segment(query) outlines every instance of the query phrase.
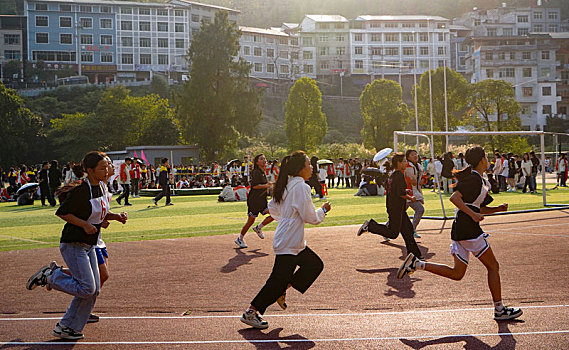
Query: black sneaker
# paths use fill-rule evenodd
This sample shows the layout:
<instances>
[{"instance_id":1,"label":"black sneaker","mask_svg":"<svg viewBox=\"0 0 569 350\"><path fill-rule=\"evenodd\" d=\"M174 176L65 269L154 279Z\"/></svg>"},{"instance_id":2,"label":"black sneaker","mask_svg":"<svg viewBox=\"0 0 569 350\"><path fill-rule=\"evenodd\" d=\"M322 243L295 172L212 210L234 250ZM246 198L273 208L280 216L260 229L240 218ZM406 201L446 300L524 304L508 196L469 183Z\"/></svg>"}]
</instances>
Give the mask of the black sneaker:
<instances>
[{"instance_id":1,"label":"black sneaker","mask_svg":"<svg viewBox=\"0 0 569 350\"><path fill-rule=\"evenodd\" d=\"M132 206L132 204L130 203L125 203L124 206Z\"/></svg>"},{"instance_id":2,"label":"black sneaker","mask_svg":"<svg viewBox=\"0 0 569 350\"><path fill-rule=\"evenodd\" d=\"M26 287L28 290L32 290L39 286L45 286L47 283L47 276L49 276L50 275L52 271L49 265L48 265L41 267L38 271L29 278L26 284Z\"/></svg>"},{"instance_id":3,"label":"black sneaker","mask_svg":"<svg viewBox=\"0 0 569 350\"><path fill-rule=\"evenodd\" d=\"M523 314L522 310L518 308L509 308L505 307L500 311L496 311L495 309L494 316L494 320L511 320L517 318Z\"/></svg>"},{"instance_id":4,"label":"black sneaker","mask_svg":"<svg viewBox=\"0 0 569 350\"><path fill-rule=\"evenodd\" d=\"M74 330L68 327L63 327L58 322L55 328L52 333L53 336L58 337L64 339L68 339L72 340L83 339L84 337L83 333L77 332Z\"/></svg>"},{"instance_id":5,"label":"black sneaker","mask_svg":"<svg viewBox=\"0 0 569 350\"><path fill-rule=\"evenodd\" d=\"M120 199L118 198L117 197L116 202L120 205L122 205Z\"/></svg>"},{"instance_id":6,"label":"black sneaker","mask_svg":"<svg viewBox=\"0 0 569 350\"><path fill-rule=\"evenodd\" d=\"M170 203L166 203L165 206L170 206L175 205L173 203L169 202Z\"/></svg>"},{"instance_id":7,"label":"black sneaker","mask_svg":"<svg viewBox=\"0 0 569 350\"><path fill-rule=\"evenodd\" d=\"M401 266L398 271L397 277L398 279L402 279L405 275L409 275L413 273L416 269L415 265L418 258L411 253L410 252Z\"/></svg>"},{"instance_id":8,"label":"black sneaker","mask_svg":"<svg viewBox=\"0 0 569 350\"><path fill-rule=\"evenodd\" d=\"M261 316L255 311L248 311L244 313L240 319L240 321L248 325L258 329L264 329L268 328L268 322L263 320Z\"/></svg>"},{"instance_id":9,"label":"black sneaker","mask_svg":"<svg viewBox=\"0 0 569 350\"><path fill-rule=\"evenodd\" d=\"M152 203L153 202L156 207L158 204L156 200L157 199L152 199Z\"/></svg>"},{"instance_id":10,"label":"black sneaker","mask_svg":"<svg viewBox=\"0 0 569 350\"><path fill-rule=\"evenodd\" d=\"M357 236L361 236L363 233L368 231L369 222L367 219L361 226L358 231L357 234Z\"/></svg>"},{"instance_id":11,"label":"black sneaker","mask_svg":"<svg viewBox=\"0 0 569 350\"><path fill-rule=\"evenodd\" d=\"M87 323L95 323L99 322L99 318L100 318L98 315L90 313L89 318L88 317Z\"/></svg>"}]
</instances>

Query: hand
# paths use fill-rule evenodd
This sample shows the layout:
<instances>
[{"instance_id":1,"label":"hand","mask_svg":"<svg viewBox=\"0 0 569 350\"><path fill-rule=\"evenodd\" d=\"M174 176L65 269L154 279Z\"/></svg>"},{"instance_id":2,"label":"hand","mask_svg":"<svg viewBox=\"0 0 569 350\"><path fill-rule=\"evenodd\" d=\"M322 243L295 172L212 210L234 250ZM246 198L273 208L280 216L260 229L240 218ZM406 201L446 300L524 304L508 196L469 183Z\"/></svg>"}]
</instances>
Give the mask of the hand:
<instances>
[{"instance_id":1,"label":"hand","mask_svg":"<svg viewBox=\"0 0 569 350\"><path fill-rule=\"evenodd\" d=\"M412 196L409 198L411 202L416 202L417 200L415 196Z\"/></svg>"},{"instance_id":2,"label":"hand","mask_svg":"<svg viewBox=\"0 0 569 350\"><path fill-rule=\"evenodd\" d=\"M507 211L508 209L508 203L503 203L502 205L498 206L498 211Z\"/></svg>"},{"instance_id":3,"label":"hand","mask_svg":"<svg viewBox=\"0 0 569 350\"><path fill-rule=\"evenodd\" d=\"M110 225L110 222L106 220L105 220L101 223L101 227L105 229L109 227L108 226Z\"/></svg>"},{"instance_id":4,"label":"hand","mask_svg":"<svg viewBox=\"0 0 569 350\"><path fill-rule=\"evenodd\" d=\"M97 233L97 228L93 225L90 223L85 221L83 228L87 235L88 234L93 234Z\"/></svg>"},{"instance_id":5,"label":"hand","mask_svg":"<svg viewBox=\"0 0 569 350\"><path fill-rule=\"evenodd\" d=\"M407 192L405 193L411 196L413 194L412 189L406 189L405 191Z\"/></svg>"},{"instance_id":6,"label":"hand","mask_svg":"<svg viewBox=\"0 0 569 350\"><path fill-rule=\"evenodd\" d=\"M128 219L127 214L126 212L121 212L123 213L118 214L118 218L117 221L122 222L120 223L125 224L127 220Z\"/></svg>"},{"instance_id":7,"label":"hand","mask_svg":"<svg viewBox=\"0 0 569 350\"><path fill-rule=\"evenodd\" d=\"M332 209L331 208L330 202L327 202L323 204L322 207L322 208L326 210L326 212L328 212Z\"/></svg>"},{"instance_id":8,"label":"hand","mask_svg":"<svg viewBox=\"0 0 569 350\"><path fill-rule=\"evenodd\" d=\"M483 215L479 213L473 212L473 216L472 214L471 217L475 222L479 222L483 220L484 220L484 216Z\"/></svg>"}]
</instances>

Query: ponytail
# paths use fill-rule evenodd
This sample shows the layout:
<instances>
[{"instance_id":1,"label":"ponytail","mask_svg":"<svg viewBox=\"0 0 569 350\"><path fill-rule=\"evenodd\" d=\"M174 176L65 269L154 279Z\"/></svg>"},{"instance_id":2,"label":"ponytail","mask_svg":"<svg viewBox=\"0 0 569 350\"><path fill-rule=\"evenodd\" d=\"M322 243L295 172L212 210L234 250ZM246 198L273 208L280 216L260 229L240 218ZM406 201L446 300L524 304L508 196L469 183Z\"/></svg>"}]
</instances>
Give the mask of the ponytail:
<instances>
[{"instance_id":1,"label":"ponytail","mask_svg":"<svg viewBox=\"0 0 569 350\"><path fill-rule=\"evenodd\" d=\"M295 151L291 156L287 156L282 159L281 166L279 176L273 190L273 197L276 203L280 203L283 199L284 192L288 183L288 177L296 175L304 168L307 157L303 151Z\"/></svg>"},{"instance_id":2,"label":"ponytail","mask_svg":"<svg viewBox=\"0 0 569 350\"><path fill-rule=\"evenodd\" d=\"M460 170L454 170L453 174L459 182L464 179L472 173L473 168L477 167L478 165L486 155L486 154L483 148L478 146L479 147L474 147L467 150L465 155L465 159L469 166ZM453 185L456 186L456 184Z\"/></svg>"}]
</instances>

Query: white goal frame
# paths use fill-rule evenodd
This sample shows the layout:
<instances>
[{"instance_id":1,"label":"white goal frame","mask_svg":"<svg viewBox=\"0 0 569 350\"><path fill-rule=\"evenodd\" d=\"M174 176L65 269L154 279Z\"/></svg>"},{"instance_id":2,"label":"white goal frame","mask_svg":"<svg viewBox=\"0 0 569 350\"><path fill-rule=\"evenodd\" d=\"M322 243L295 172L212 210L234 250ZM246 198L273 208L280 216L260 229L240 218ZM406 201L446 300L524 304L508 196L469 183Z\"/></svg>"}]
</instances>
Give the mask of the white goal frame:
<instances>
[{"instance_id":1,"label":"white goal frame","mask_svg":"<svg viewBox=\"0 0 569 350\"><path fill-rule=\"evenodd\" d=\"M435 158L433 143L433 136L469 136L473 135L490 136L502 136L506 135L513 136L525 136L540 135L541 161L541 171L542 193L543 208L511 211L496 213L489 215L505 215L510 214L569 209L569 204L559 204L547 203L546 190L545 153L545 135L553 135L556 143L557 141L557 136L562 135L569 136L567 133L558 133L539 131L502 131L498 132L494 131L472 131L464 132L456 131L452 132L440 131L394 131L394 151L398 153L398 145L399 135L408 136L423 137L427 139L428 145L431 152L431 157L434 162ZM443 198L440 186L437 187L443 213L443 217L433 216L424 216L425 219L448 220L453 218L446 215ZM440 180L435 172L435 181L440 184Z\"/></svg>"}]
</instances>

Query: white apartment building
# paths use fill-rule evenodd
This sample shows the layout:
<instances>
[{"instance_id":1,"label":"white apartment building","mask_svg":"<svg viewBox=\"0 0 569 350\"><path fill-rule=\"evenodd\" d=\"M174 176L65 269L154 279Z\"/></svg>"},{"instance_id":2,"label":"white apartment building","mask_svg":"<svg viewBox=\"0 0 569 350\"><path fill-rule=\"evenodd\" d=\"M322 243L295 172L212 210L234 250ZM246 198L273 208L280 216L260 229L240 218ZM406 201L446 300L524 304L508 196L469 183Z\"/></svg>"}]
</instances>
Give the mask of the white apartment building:
<instances>
[{"instance_id":1,"label":"white apartment building","mask_svg":"<svg viewBox=\"0 0 569 350\"><path fill-rule=\"evenodd\" d=\"M241 32L239 57L240 56L252 65L250 76L251 78L260 80L257 84L264 84L262 80L277 80L282 79L291 80L298 72L298 38L291 36L277 28L266 29L250 27L239 27Z\"/></svg>"},{"instance_id":2,"label":"white apartment building","mask_svg":"<svg viewBox=\"0 0 569 350\"><path fill-rule=\"evenodd\" d=\"M399 80L400 85L402 76L415 74L419 75L430 69L446 66L450 66L450 20L442 17L434 16L411 15L393 16L379 16L363 15L357 17L353 22L353 27L350 31L351 74L366 80L372 81L377 78L389 78Z\"/></svg>"}]
</instances>

